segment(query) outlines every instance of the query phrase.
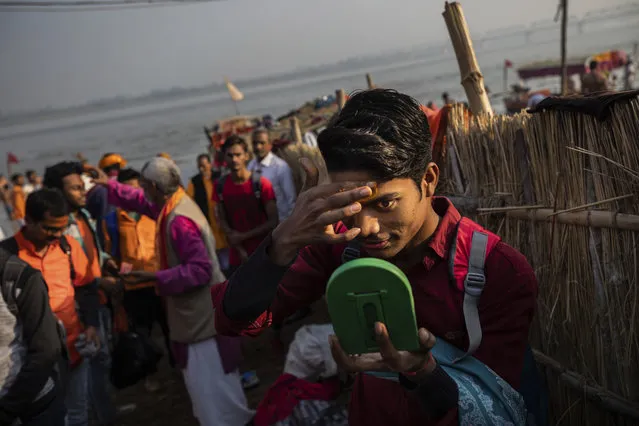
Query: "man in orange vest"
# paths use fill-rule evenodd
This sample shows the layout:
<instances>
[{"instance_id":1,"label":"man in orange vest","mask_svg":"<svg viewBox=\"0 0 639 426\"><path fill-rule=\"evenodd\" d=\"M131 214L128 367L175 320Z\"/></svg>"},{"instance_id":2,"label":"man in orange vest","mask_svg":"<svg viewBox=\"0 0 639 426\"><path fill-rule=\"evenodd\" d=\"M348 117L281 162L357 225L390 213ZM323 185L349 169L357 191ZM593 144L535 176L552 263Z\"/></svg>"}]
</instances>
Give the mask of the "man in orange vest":
<instances>
[{"instance_id":1,"label":"man in orange vest","mask_svg":"<svg viewBox=\"0 0 639 426\"><path fill-rule=\"evenodd\" d=\"M15 236L11 244L15 244L19 258L34 268L40 270L47 285L51 310L63 324L65 329L71 369L66 391L67 425L76 426L88 426L88 391L89 359L97 353L101 345L106 343L100 341L97 327L99 323L98 312L99 301L92 269L81 245L74 238L63 235L69 224L69 213L65 197L56 189L43 189L30 194L26 204L26 224Z\"/></svg>"},{"instance_id":2,"label":"man in orange vest","mask_svg":"<svg viewBox=\"0 0 639 426\"><path fill-rule=\"evenodd\" d=\"M155 246L156 221L145 215L119 208L105 216L103 227L105 239L105 250L119 264L121 270L126 269L150 272L157 272L159 264L156 257ZM165 311L160 298L155 289L155 285L151 282L133 284L124 282L125 289L124 298L124 307L130 324L137 333L149 337L155 322L159 324L163 333L171 365L174 365L170 344L168 325ZM139 180L141 175L134 169L123 169L118 176L118 182L136 188L140 188ZM157 389L157 384L147 379L146 386L149 391Z\"/></svg>"}]
</instances>

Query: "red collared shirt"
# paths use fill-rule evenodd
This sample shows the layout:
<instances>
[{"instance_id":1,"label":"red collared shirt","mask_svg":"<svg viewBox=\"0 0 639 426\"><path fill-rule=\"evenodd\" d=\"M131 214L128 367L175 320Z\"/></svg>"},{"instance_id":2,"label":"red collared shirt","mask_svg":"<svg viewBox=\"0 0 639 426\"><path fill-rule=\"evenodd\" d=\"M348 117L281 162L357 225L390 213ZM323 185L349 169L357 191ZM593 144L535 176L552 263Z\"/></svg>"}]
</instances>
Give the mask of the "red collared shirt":
<instances>
[{"instance_id":1,"label":"red collared shirt","mask_svg":"<svg viewBox=\"0 0 639 426\"><path fill-rule=\"evenodd\" d=\"M537 283L533 270L523 255L501 241L486 258L485 269L487 282L479 303L479 311L483 334L482 343L474 355L517 389L522 371L524 352L536 304ZM462 309L463 293L451 283L448 270L448 256L460 215L447 198L435 197L432 206L441 217L440 224L428 242L429 251L422 263L404 271L411 283L418 325L466 351L468 344ZM299 309L309 305L324 295L327 281L333 271L341 265L341 257L344 246L318 245L303 249L280 283L275 298L268 311L253 322L239 322L228 319L221 308L216 309L216 326L221 334L251 334L269 326L272 322L279 323ZM397 383L365 375L358 375L351 397L349 412L349 424L365 426L392 425L422 426L427 424L446 425L458 424L456 410L451 411L443 420L428 422L417 398ZM335 228L340 232L347 230L340 224ZM225 283L220 291L226 291Z\"/></svg>"}]
</instances>

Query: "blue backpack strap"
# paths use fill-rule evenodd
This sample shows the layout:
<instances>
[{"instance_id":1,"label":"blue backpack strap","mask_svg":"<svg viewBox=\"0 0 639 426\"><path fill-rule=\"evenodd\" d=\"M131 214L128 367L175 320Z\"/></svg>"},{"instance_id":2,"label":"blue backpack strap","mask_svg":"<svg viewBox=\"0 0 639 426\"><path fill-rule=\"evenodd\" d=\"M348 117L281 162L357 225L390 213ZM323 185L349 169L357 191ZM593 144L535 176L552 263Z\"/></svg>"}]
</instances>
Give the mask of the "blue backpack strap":
<instances>
[{"instance_id":1,"label":"blue backpack strap","mask_svg":"<svg viewBox=\"0 0 639 426\"><path fill-rule=\"evenodd\" d=\"M117 211L114 210L107 215L104 219L108 235L111 241L111 256L116 259L120 259L120 250L119 233L118 224Z\"/></svg>"}]
</instances>

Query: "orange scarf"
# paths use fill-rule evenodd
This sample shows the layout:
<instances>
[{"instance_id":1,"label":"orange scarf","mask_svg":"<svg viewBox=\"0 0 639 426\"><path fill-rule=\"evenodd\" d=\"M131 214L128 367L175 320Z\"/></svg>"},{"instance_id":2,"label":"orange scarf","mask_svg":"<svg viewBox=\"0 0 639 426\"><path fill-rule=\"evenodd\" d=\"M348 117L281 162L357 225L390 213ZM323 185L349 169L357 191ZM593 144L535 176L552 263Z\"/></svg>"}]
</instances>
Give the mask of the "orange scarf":
<instances>
[{"instance_id":1,"label":"orange scarf","mask_svg":"<svg viewBox=\"0 0 639 426\"><path fill-rule=\"evenodd\" d=\"M169 215L175 208L181 200L186 194L183 188L181 186L167 201L161 211L157 219L156 236L156 250L158 250L161 270L169 268L166 247L169 242L166 241L167 230L166 229L166 220Z\"/></svg>"}]
</instances>

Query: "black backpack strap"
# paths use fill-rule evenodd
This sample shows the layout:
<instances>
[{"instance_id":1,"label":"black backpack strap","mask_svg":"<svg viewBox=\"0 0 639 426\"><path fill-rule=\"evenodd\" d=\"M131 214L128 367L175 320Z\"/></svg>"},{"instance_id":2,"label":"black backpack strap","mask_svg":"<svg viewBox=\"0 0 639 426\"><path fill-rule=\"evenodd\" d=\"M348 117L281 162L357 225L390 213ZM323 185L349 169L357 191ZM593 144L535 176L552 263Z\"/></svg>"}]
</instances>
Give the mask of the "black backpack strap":
<instances>
[{"instance_id":1,"label":"black backpack strap","mask_svg":"<svg viewBox=\"0 0 639 426\"><path fill-rule=\"evenodd\" d=\"M216 185L215 186L216 193L219 201L223 203L224 199L223 198L223 189L228 175L222 175L218 180Z\"/></svg>"},{"instance_id":2,"label":"black backpack strap","mask_svg":"<svg viewBox=\"0 0 639 426\"><path fill-rule=\"evenodd\" d=\"M262 175L261 170L257 169L258 170L253 171L251 175L252 187L255 198L259 201L261 206L262 192L262 184L261 179Z\"/></svg>"},{"instance_id":3,"label":"black backpack strap","mask_svg":"<svg viewBox=\"0 0 639 426\"><path fill-rule=\"evenodd\" d=\"M256 169L258 170L253 171L251 175L252 190L262 212L266 213L265 207L262 201L262 180L261 182L262 173L260 169Z\"/></svg>"},{"instance_id":4,"label":"black backpack strap","mask_svg":"<svg viewBox=\"0 0 639 426\"><path fill-rule=\"evenodd\" d=\"M343 264L349 261L354 260L359 258L361 254L360 248L360 244L355 241L351 241L344 249L341 258Z\"/></svg>"},{"instance_id":5,"label":"black backpack strap","mask_svg":"<svg viewBox=\"0 0 639 426\"><path fill-rule=\"evenodd\" d=\"M69 264L71 282L74 283L76 278L76 273L73 260L72 255L71 247L67 238L69 237L63 235L59 241L61 249L64 251L68 258Z\"/></svg>"}]
</instances>

